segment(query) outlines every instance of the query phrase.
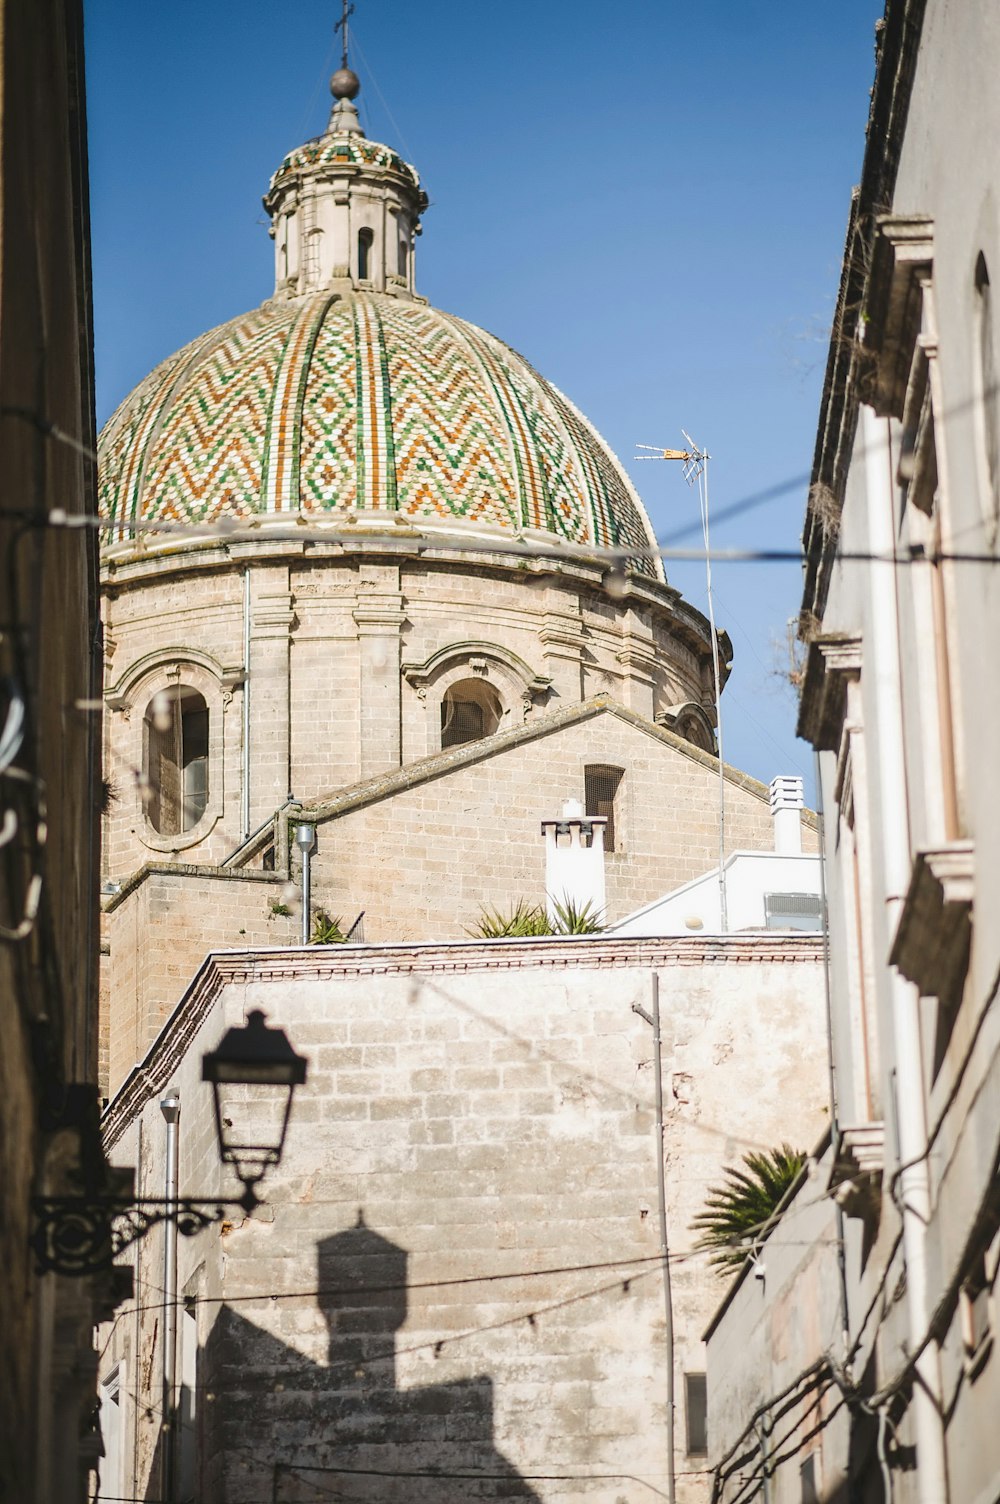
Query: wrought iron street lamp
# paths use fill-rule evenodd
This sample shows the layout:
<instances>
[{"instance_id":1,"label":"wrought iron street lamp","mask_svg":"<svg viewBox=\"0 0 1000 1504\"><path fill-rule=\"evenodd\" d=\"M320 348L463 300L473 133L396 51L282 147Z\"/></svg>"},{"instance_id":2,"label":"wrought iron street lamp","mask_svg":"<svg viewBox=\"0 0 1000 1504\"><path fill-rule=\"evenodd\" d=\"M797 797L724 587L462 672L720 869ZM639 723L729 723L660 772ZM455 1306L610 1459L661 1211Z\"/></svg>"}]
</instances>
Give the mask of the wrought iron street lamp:
<instances>
[{"instance_id":1,"label":"wrought iron street lamp","mask_svg":"<svg viewBox=\"0 0 1000 1504\"><path fill-rule=\"evenodd\" d=\"M30 1239L39 1271L81 1276L107 1269L129 1247L160 1222L172 1222L187 1237L223 1219L237 1206L249 1215L261 1202L256 1189L271 1167L281 1162L295 1089L306 1080L307 1060L296 1054L282 1029L267 1027L264 1014L255 1009L244 1026L229 1029L216 1049L203 1057L203 1078L213 1086L217 1135L221 1161L232 1166L244 1189L239 1198L137 1198L123 1191L131 1173L111 1168L100 1185L87 1184L83 1194L34 1197L35 1224ZM87 1143L80 1159L92 1162ZM86 1124L80 1124L81 1138L86 1137Z\"/></svg>"}]
</instances>

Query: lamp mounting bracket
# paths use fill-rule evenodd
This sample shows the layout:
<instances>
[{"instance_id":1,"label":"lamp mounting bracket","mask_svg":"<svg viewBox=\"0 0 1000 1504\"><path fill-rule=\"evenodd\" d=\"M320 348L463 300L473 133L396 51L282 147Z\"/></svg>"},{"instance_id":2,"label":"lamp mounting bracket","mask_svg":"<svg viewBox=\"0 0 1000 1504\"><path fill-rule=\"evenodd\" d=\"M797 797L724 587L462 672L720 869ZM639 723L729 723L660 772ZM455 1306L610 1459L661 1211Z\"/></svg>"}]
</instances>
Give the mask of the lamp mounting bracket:
<instances>
[{"instance_id":1,"label":"lamp mounting bracket","mask_svg":"<svg viewBox=\"0 0 1000 1504\"><path fill-rule=\"evenodd\" d=\"M153 1226L173 1220L182 1236L190 1237L227 1217L237 1208L249 1215L261 1203L252 1184L247 1184L242 1197L205 1200L190 1198L165 1199L106 1196L42 1196L32 1199L36 1221L30 1238L38 1274L52 1272L66 1276L87 1276L109 1268L130 1246L144 1238Z\"/></svg>"}]
</instances>

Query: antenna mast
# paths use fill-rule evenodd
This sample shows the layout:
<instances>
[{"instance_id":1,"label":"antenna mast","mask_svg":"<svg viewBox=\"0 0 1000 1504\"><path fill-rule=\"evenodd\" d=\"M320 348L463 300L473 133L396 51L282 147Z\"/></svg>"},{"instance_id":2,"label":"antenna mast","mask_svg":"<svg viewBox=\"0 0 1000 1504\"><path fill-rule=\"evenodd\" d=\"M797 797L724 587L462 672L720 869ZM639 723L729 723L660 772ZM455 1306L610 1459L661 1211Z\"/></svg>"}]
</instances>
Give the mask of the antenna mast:
<instances>
[{"instance_id":1,"label":"antenna mast","mask_svg":"<svg viewBox=\"0 0 1000 1504\"><path fill-rule=\"evenodd\" d=\"M711 634L719 781L718 800L720 919L722 933L728 932L727 894L725 866L726 847L725 834L725 786L721 697L721 671L718 636L715 621L710 552L708 462L711 456L696 445L688 433L681 430L688 447L682 450L641 444L635 447L649 452L634 457L643 460L673 460L682 462L684 478L691 487L697 484L705 554L708 615Z\"/></svg>"}]
</instances>

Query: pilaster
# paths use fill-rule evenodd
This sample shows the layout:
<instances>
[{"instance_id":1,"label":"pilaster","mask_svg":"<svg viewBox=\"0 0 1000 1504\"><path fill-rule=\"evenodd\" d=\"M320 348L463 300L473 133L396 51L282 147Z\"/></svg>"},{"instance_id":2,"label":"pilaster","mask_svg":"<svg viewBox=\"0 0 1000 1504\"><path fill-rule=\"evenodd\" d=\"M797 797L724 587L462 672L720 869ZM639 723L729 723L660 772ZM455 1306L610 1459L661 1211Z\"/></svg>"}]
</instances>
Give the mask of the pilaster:
<instances>
[{"instance_id":1,"label":"pilaster","mask_svg":"<svg viewBox=\"0 0 1000 1504\"><path fill-rule=\"evenodd\" d=\"M545 671L560 696L570 700L578 700L584 696L583 663L585 650L584 629L578 601L575 609L567 607L564 596L557 596L556 600L545 610L538 636L543 649L543 662Z\"/></svg>"},{"instance_id":2,"label":"pilaster","mask_svg":"<svg viewBox=\"0 0 1000 1504\"><path fill-rule=\"evenodd\" d=\"M254 829L286 799L290 790L290 640L295 620L287 566L269 566L251 570L249 691L251 699L249 766L250 772L250 825Z\"/></svg>"},{"instance_id":3,"label":"pilaster","mask_svg":"<svg viewBox=\"0 0 1000 1504\"><path fill-rule=\"evenodd\" d=\"M396 768L401 764L401 634L406 618L400 586L400 572L397 566L363 565L359 569L358 592L353 617L357 627L360 725L360 765L362 777Z\"/></svg>"},{"instance_id":4,"label":"pilaster","mask_svg":"<svg viewBox=\"0 0 1000 1504\"><path fill-rule=\"evenodd\" d=\"M649 720L653 719L655 709L654 702L655 673L658 660L657 646L647 621L631 609L626 616L621 644L615 656L622 671L622 700L629 708Z\"/></svg>"}]
</instances>

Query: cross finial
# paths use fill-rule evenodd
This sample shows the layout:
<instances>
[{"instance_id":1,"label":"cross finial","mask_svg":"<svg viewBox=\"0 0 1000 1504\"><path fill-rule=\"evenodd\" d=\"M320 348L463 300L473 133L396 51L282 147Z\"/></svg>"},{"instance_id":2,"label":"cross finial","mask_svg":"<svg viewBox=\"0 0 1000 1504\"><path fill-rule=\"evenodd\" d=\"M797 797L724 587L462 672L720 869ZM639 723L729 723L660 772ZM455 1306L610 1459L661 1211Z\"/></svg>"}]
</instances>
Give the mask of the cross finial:
<instances>
[{"instance_id":1,"label":"cross finial","mask_svg":"<svg viewBox=\"0 0 1000 1504\"><path fill-rule=\"evenodd\" d=\"M342 30L343 34L342 41L342 60L341 67L346 70L349 66L349 16L354 13L355 6L347 0L342 0L342 13L340 18L335 24L335 33Z\"/></svg>"}]
</instances>

